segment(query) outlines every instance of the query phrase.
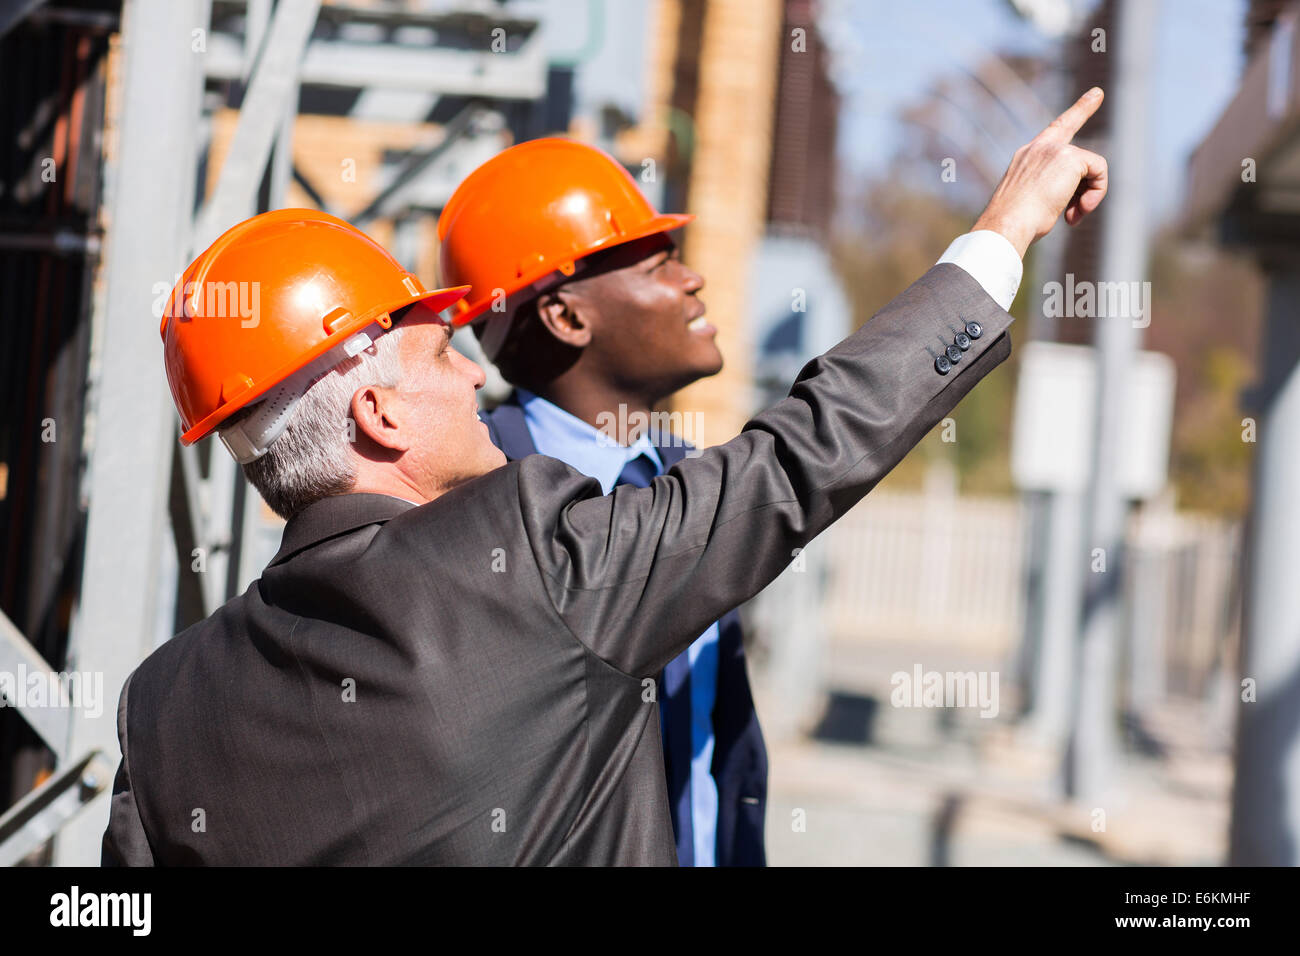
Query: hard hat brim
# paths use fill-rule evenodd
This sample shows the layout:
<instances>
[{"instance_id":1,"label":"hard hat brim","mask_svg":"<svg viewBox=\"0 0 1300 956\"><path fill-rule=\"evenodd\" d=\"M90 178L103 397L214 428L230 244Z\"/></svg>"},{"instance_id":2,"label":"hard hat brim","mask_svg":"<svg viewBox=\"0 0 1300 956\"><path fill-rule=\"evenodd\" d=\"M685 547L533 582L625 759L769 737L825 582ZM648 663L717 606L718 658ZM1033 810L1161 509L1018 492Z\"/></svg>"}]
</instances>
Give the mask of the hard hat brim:
<instances>
[{"instance_id":1,"label":"hard hat brim","mask_svg":"<svg viewBox=\"0 0 1300 956\"><path fill-rule=\"evenodd\" d=\"M290 376L374 321L377 316L388 314L415 303L424 303L427 307L439 312L462 300L470 289L469 285L428 291L380 305L342 325L312 348L244 392L225 401L214 411L181 435L180 444L188 446L206 437L231 415L265 395Z\"/></svg>"},{"instance_id":2,"label":"hard hat brim","mask_svg":"<svg viewBox=\"0 0 1300 956\"><path fill-rule=\"evenodd\" d=\"M635 228L592 245L573 256L576 260L595 253L657 234L672 231L688 224L696 218L694 214L659 214L645 221ZM489 294L468 305L463 298L453 308L452 325L458 328L471 323L491 307L494 298ZM557 270L553 265L548 264L521 276L505 290L507 296L514 294Z\"/></svg>"}]
</instances>

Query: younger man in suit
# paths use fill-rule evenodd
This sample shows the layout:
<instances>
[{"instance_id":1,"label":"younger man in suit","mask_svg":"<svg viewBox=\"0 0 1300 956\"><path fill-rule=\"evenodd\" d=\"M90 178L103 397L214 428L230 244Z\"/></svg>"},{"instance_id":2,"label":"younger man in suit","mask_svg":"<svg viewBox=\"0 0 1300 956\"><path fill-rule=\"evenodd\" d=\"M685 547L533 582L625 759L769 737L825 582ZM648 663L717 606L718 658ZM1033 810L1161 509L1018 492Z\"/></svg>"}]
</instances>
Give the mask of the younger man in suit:
<instances>
[{"instance_id":1,"label":"younger man in suit","mask_svg":"<svg viewBox=\"0 0 1300 956\"><path fill-rule=\"evenodd\" d=\"M605 494L617 484L647 485L683 457L689 448L677 435L629 429L628 422L649 422L651 411L681 387L722 369L722 357L714 340L717 330L703 321L704 306L694 297L704 280L681 262L673 240L662 232L593 254L582 277L539 295L528 295L514 307L520 321L498 356L498 367L517 390L486 419L495 441L511 460L537 452L557 458L599 481ZM670 807L680 865L763 865L767 757L747 678L740 617L733 609L665 668L658 685Z\"/></svg>"},{"instance_id":2,"label":"younger man in suit","mask_svg":"<svg viewBox=\"0 0 1300 956\"><path fill-rule=\"evenodd\" d=\"M463 274L475 297L495 289L493 305L474 326L482 344L515 391L485 419L494 440L511 461L538 452L563 461L599 482L604 494L620 483L647 486L689 451L679 436L644 430L653 409L680 388L719 371L723 361L697 295L705 280L683 264L668 233L691 217L657 215L618 163L592 147L557 138L523 143L493 158L469 176L446 206L439 225L443 274ZM739 615L733 610L712 625L660 673L657 685L670 811L680 865L763 865L767 759L747 677ZM520 263L545 273L521 284ZM494 242L485 243L475 224L494 231ZM522 243L502 256L502 237Z\"/></svg>"}]
</instances>

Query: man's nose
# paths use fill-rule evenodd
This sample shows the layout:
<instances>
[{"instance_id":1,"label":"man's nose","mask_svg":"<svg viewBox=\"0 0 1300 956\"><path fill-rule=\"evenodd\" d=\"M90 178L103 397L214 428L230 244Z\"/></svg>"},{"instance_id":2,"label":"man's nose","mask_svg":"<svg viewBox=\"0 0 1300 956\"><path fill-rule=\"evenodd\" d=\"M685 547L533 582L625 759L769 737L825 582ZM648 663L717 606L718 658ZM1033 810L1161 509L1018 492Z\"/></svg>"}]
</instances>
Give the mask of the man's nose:
<instances>
[{"instance_id":1,"label":"man's nose","mask_svg":"<svg viewBox=\"0 0 1300 956\"><path fill-rule=\"evenodd\" d=\"M469 373L476 390L482 388L486 382L486 374L483 368L457 351L452 349L460 363L464 365Z\"/></svg>"},{"instance_id":2,"label":"man's nose","mask_svg":"<svg viewBox=\"0 0 1300 956\"><path fill-rule=\"evenodd\" d=\"M703 276L688 267L683 267L685 272L684 281L684 289L689 294L695 294L704 288L705 281Z\"/></svg>"}]
</instances>

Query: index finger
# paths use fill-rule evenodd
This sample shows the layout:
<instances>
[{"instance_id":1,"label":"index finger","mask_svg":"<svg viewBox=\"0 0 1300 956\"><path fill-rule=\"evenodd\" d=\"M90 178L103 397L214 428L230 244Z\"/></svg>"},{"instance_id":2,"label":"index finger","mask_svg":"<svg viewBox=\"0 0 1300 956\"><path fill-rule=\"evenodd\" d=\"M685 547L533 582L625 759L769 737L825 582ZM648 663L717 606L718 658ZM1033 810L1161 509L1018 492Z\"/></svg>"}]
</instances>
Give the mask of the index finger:
<instances>
[{"instance_id":1,"label":"index finger","mask_svg":"<svg viewBox=\"0 0 1300 956\"><path fill-rule=\"evenodd\" d=\"M1059 116L1040 133L1040 137L1063 143L1068 143L1089 118L1093 115L1104 99L1104 93L1100 87L1094 87L1085 93L1070 107Z\"/></svg>"}]
</instances>

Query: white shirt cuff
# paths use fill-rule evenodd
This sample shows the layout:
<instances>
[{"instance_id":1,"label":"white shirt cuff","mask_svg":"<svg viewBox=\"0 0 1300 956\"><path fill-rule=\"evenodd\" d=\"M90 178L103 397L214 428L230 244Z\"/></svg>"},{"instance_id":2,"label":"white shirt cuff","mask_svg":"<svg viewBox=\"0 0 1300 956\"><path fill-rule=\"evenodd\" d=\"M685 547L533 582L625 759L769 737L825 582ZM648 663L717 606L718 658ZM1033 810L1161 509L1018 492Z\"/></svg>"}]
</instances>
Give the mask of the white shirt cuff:
<instances>
[{"instance_id":1,"label":"white shirt cuff","mask_svg":"<svg viewBox=\"0 0 1300 956\"><path fill-rule=\"evenodd\" d=\"M1008 309L1014 299L1023 275L1023 263L1015 248L1007 238L991 230L978 230L956 237L936 264L948 262L958 265L970 274L998 304L1004 310Z\"/></svg>"}]
</instances>

